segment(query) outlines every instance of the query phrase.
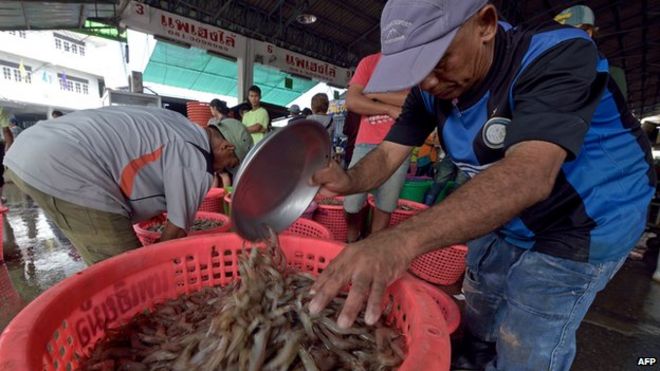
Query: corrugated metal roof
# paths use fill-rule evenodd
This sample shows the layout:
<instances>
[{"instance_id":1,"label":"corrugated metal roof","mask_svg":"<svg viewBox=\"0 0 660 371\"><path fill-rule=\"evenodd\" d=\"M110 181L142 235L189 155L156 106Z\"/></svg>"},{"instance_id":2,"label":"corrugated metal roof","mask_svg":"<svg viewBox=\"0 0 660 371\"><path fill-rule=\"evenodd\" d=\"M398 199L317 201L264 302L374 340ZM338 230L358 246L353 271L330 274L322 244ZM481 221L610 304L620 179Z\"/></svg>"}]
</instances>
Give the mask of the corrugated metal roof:
<instances>
[{"instance_id":1,"label":"corrugated metal roof","mask_svg":"<svg viewBox=\"0 0 660 371\"><path fill-rule=\"evenodd\" d=\"M86 19L113 19L116 15L117 3L113 0L100 0L96 1L39 2L29 1L0 1L0 30L25 29L56 29L81 28Z\"/></svg>"}]
</instances>

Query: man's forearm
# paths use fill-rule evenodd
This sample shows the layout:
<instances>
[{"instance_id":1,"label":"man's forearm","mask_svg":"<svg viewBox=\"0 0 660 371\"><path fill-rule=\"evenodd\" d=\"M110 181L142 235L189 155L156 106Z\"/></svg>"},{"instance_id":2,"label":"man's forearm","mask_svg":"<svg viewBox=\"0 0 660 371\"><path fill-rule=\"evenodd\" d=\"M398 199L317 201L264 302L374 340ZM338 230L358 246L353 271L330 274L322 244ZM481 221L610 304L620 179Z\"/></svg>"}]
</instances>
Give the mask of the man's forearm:
<instances>
[{"instance_id":1,"label":"man's forearm","mask_svg":"<svg viewBox=\"0 0 660 371\"><path fill-rule=\"evenodd\" d=\"M379 186L385 182L396 170L409 155L411 148L406 146L396 144L389 142L384 142L370 152L354 166L347 171L351 183L349 194L366 192Z\"/></svg>"},{"instance_id":2,"label":"man's forearm","mask_svg":"<svg viewBox=\"0 0 660 371\"><path fill-rule=\"evenodd\" d=\"M364 96L358 97L351 97L347 98L346 103L346 108L350 111L358 114L365 115L388 115L391 110L395 108L394 106L390 105L370 99Z\"/></svg>"},{"instance_id":3,"label":"man's forearm","mask_svg":"<svg viewBox=\"0 0 660 371\"><path fill-rule=\"evenodd\" d=\"M254 124L248 127L247 128L248 132L251 133L261 133L263 130L263 126L262 126L258 123L256 124Z\"/></svg>"},{"instance_id":4,"label":"man's forearm","mask_svg":"<svg viewBox=\"0 0 660 371\"><path fill-rule=\"evenodd\" d=\"M441 247L466 242L490 232L503 225L518 215L524 210L548 197L552 189L558 170L538 170L539 164L529 160L523 164L505 159L476 176L441 203L411 218L397 227L386 232L406 237L403 241L414 257Z\"/></svg>"},{"instance_id":5,"label":"man's forearm","mask_svg":"<svg viewBox=\"0 0 660 371\"><path fill-rule=\"evenodd\" d=\"M399 107L402 107L408 95L409 91L400 91L402 92L380 93L370 93L366 94L367 97L378 101L383 103Z\"/></svg>"}]
</instances>

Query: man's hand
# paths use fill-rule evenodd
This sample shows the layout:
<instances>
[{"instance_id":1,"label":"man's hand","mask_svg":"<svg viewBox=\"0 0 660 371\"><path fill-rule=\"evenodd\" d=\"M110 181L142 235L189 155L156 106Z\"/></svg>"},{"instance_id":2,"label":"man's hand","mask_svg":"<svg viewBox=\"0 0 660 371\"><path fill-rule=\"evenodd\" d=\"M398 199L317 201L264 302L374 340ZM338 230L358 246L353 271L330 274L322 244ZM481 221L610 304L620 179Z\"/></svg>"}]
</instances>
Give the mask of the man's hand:
<instances>
[{"instance_id":1,"label":"man's hand","mask_svg":"<svg viewBox=\"0 0 660 371\"><path fill-rule=\"evenodd\" d=\"M328 166L316 172L312 178L312 185L321 185L320 193L322 196L331 197L346 194L351 190L351 181L346 171L338 165L338 163L334 161L330 161Z\"/></svg>"},{"instance_id":2,"label":"man's hand","mask_svg":"<svg viewBox=\"0 0 660 371\"><path fill-rule=\"evenodd\" d=\"M163 232L158 242L162 242L174 239L185 237L187 234L184 229L178 227L168 219Z\"/></svg>"},{"instance_id":3,"label":"man's hand","mask_svg":"<svg viewBox=\"0 0 660 371\"><path fill-rule=\"evenodd\" d=\"M348 297L338 319L338 325L343 328L347 328L351 326L366 302L365 322L370 325L374 324L382 314L381 303L387 287L404 273L415 256L405 245L405 240L395 234L384 231L373 235L369 238L347 246L326 268L318 278L312 288L313 299L309 305L311 315L318 314L331 301L346 284L351 284Z\"/></svg>"},{"instance_id":4,"label":"man's hand","mask_svg":"<svg viewBox=\"0 0 660 371\"><path fill-rule=\"evenodd\" d=\"M393 106L388 106L387 114L393 119L396 120L400 115L402 111L402 109L401 107Z\"/></svg>"}]
</instances>

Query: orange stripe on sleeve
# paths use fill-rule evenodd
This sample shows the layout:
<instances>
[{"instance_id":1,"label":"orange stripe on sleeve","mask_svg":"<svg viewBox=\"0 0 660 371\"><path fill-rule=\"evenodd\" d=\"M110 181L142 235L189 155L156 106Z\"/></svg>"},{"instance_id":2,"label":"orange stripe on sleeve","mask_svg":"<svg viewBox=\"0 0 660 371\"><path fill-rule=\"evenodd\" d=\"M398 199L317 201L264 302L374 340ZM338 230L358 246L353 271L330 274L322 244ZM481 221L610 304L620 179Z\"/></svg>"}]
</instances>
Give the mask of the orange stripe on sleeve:
<instances>
[{"instance_id":1,"label":"orange stripe on sleeve","mask_svg":"<svg viewBox=\"0 0 660 371\"><path fill-rule=\"evenodd\" d=\"M120 188L126 197L130 198L132 193L134 182L138 172L145 166L155 161L161 157L163 146L162 144L158 149L151 153L146 154L131 161L126 165L122 171L120 182Z\"/></svg>"}]
</instances>

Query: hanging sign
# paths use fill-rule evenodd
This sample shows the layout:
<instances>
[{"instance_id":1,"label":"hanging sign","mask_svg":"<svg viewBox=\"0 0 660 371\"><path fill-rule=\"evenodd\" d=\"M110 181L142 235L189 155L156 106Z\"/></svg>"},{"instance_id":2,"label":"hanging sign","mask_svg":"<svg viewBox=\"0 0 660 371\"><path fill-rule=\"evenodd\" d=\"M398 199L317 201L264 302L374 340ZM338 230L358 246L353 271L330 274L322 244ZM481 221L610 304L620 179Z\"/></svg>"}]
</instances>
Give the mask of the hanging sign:
<instances>
[{"instance_id":1,"label":"hanging sign","mask_svg":"<svg viewBox=\"0 0 660 371\"><path fill-rule=\"evenodd\" d=\"M278 69L283 71L317 80L323 81L341 87L347 86L354 70L344 68L290 51L265 42L255 42L254 48L257 59L261 63Z\"/></svg>"},{"instance_id":2,"label":"hanging sign","mask_svg":"<svg viewBox=\"0 0 660 371\"><path fill-rule=\"evenodd\" d=\"M168 12L132 0L122 15L122 22L126 27L172 40L235 58L243 56L246 46L247 40L244 36L210 25L195 21L195 20Z\"/></svg>"}]
</instances>

